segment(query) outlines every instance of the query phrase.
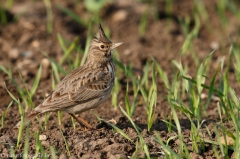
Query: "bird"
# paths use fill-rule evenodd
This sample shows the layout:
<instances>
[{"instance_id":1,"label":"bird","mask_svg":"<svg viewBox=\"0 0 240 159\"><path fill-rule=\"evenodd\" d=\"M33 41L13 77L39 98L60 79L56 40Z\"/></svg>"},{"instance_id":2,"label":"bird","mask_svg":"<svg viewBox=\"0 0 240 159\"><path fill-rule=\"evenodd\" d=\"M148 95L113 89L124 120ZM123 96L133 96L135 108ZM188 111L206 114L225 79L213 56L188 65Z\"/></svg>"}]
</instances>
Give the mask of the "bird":
<instances>
[{"instance_id":1,"label":"bird","mask_svg":"<svg viewBox=\"0 0 240 159\"><path fill-rule=\"evenodd\" d=\"M63 78L61 82L58 83L54 91L50 94L43 100L41 104L34 108L23 120L24 121L19 121L16 127L20 127L22 122L24 126L37 116L44 113L48 112L61 111L66 112L74 118L80 125L90 129L93 127L83 119L74 115L91 109L92 109L98 106L108 98L114 85L115 77L115 69L114 62L112 57L113 49L123 44L123 42L113 43L107 38L101 25L99 24L97 33L91 41L85 63L71 72Z\"/></svg>"}]
</instances>

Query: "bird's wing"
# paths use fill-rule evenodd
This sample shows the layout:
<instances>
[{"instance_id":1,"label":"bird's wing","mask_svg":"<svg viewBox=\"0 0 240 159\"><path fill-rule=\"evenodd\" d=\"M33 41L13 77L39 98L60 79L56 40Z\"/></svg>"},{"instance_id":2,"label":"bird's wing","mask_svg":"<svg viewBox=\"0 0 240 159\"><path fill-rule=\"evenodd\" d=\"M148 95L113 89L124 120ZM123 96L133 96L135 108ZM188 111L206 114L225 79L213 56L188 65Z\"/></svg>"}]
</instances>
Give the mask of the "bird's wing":
<instances>
[{"instance_id":1,"label":"bird's wing","mask_svg":"<svg viewBox=\"0 0 240 159\"><path fill-rule=\"evenodd\" d=\"M80 68L75 70L68 75L59 83L54 91L45 99L41 105L34 109L37 111L45 111L43 112L50 111L55 111L65 109L65 108L79 104L88 102L97 98L99 98L99 100L104 96L106 92L110 91L110 90L113 85L113 80L114 80L108 72L105 72L101 70L91 71L86 71L90 69L88 69L84 70L84 68Z\"/></svg>"}]
</instances>

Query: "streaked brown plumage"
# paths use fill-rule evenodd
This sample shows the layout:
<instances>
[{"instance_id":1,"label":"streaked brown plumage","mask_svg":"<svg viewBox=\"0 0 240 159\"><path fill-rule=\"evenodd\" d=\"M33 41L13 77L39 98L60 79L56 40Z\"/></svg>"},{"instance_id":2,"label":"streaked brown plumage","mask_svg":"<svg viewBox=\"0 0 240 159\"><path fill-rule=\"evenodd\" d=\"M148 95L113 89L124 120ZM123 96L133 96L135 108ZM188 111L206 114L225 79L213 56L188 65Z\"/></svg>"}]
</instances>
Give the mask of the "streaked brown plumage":
<instances>
[{"instance_id":1,"label":"streaked brown plumage","mask_svg":"<svg viewBox=\"0 0 240 159\"><path fill-rule=\"evenodd\" d=\"M46 112L57 111L63 111L67 112L72 116L79 122L87 127L91 127L81 119L72 114L76 113L80 113L93 108L97 106L105 100L110 94L114 84L114 80L115 76L114 71L114 64L112 58L112 50L117 47L123 43L112 43L106 36L100 24L99 25L99 31L91 42L86 63L82 66L76 69L70 73L59 83L54 91L37 107L25 118L24 123L28 122L38 115ZM17 125L19 128L21 121Z\"/></svg>"}]
</instances>

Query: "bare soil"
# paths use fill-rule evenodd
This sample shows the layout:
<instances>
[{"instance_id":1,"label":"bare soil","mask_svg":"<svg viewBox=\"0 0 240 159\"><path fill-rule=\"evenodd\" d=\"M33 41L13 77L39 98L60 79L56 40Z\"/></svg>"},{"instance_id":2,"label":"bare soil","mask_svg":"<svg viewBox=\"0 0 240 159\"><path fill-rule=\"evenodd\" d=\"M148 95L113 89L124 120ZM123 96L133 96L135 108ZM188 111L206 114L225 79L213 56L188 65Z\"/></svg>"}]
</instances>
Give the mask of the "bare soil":
<instances>
[{"instance_id":1,"label":"bare soil","mask_svg":"<svg viewBox=\"0 0 240 159\"><path fill-rule=\"evenodd\" d=\"M122 63L128 65L132 64L135 76L143 75L143 67L146 63L152 57L156 58L159 63L170 78L173 72L178 73L171 61L174 60L179 61L181 58L183 66L188 66L189 76L195 77L197 70L192 56L188 54L180 56L180 51L185 38L178 17L184 18L190 14L190 29L194 28L193 3L191 0L174 1L173 8L173 13L169 14L164 11L165 3L161 0L156 3L156 12L150 11L146 31L144 36L139 36L139 26L141 18L149 4L136 1L121 1L119 0L105 7L101 14L103 29L109 28L111 35L110 39L114 42L125 42L125 44L117 49ZM17 21L11 21L5 26L0 25L0 64L7 68L10 66L13 70L13 76L19 84L21 81L17 71L21 73L29 89L32 84L44 56L41 51L45 52L54 60L59 61L63 55L61 48L57 39L58 32L65 38L72 42L76 36L80 38L80 45L84 47L87 34L87 30L57 8L59 4L70 9L81 17L86 17L86 12L81 1L76 5L73 0L69 1L59 0L53 0L52 3L54 21L53 22L53 34L47 34L46 29L46 9L43 1L32 1L23 0L19 1L15 1L13 6L9 13L12 16L21 14ZM69 114L64 114L62 120L62 126L58 125L57 113L51 113L46 131L42 131L37 120L33 121L30 128L29 154L35 154L35 143L34 134L37 132L42 135L46 135L47 139L41 142L46 150L46 154L50 156L50 146L54 146L58 158L69 158L65 143L60 130L61 129L70 149L71 159L76 158L127 158L133 154L135 150L135 145L116 132L108 125L104 123L100 123L90 110L79 115L93 126L96 130L84 130L78 123L74 131ZM209 23L203 23L200 19L200 31L198 37L192 41L196 52L196 56L202 60L214 49L213 59L208 77L212 77L214 71L217 67L220 59L224 56L227 63L229 52L229 35L235 40L235 34L240 31L236 25L237 18L233 16L230 11L227 15L229 22L227 26L223 26L216 11L216 1L204 0L209 19ZM162 120L170 120L171 112L170 107L165 97L167 96L167 90L160 79L158 82L158 100L155 121L151 132L147 132L147 117L144 103L138 105L134 114L133 119L142 130L142 134L147 144L152 157L163 158L163 151L161 147L154 139L155 136L153 130L159 133L165 143L168 138L177 134L176 129L169 133L166 124ZM7 110L4 128L0 127L0 155L4 158L10 158L9 153L11 145L15 145L17 140L18 130L14 127L20 119L20 116L17 104L15 103ZM136 132L131 124L121 112L119 108L114 108L111 103L111 97L104 103L93 111L100 117L107 121L113 119L117 122L116 126L132 138L133 141L139 140ZM188 145L192 158L211 158L215 155L211 144L206 144L204 149L199 152L192 152L192 148L190 136L191 125L189 120L183 114L179 114L182 130L185 137L184 142ZM205 122L202 126L202 134L207 139L212 140L216 139L213 128L216 123L220 122L216 102L212 101L207 111L204 115ZM9 91L19 98L19 96L13 83L11 83L6 74L0 72L0 116L12 100L5 88L5 84ZM34 104L38 105L51 90L52 74L51 69L47 68L42 76L41 81L36 93L33 98ZM121 87L118 102L124 108L124 99L126 88L126 78L123 74L120 79ZM229 71L229 84L234 88L238 87L232 64ZM173 150L177 151L179 147L179 139L173 139L170 144ZM20 159L23 152L23 146L15 150ZM207 126L210 128L211 136L209 136L205 128ZM26 129L25 129L22 139L22 145L25 141ZM226 127L232 128L232 123L226 122ZM138 157L145 157L144 153L140 152ZM67 63L64 63L65 69L69 70ZM229 154L230 159L233 152L229 150ZM98 24L94 24L95 32ZM189 99L186 97L186 104ZM237 89L235 93L240 93ZM40 122L44 117L40 117Z\"/></svg>"}]
</instances>

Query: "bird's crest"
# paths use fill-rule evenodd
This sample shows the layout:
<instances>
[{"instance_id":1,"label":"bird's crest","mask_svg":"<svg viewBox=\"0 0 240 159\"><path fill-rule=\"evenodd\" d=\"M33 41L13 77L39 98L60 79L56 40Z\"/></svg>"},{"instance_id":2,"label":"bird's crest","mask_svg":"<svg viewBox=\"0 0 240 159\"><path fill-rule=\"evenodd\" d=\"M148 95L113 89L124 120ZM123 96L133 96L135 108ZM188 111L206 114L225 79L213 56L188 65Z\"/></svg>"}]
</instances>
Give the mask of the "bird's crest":
<instances>
[{"instance_id":1,"label":"bird's crest","mask_svg":"<svg viewBox=\"0 0 240 159\"><path fill-rule=\"evenodd\" d=\"M95 36L96 39L102 42L107 43L111 43L111 41L107 38L101 25L100 23L99 25L99 29L96 35Z\"/></svg>"}]
</instances>

